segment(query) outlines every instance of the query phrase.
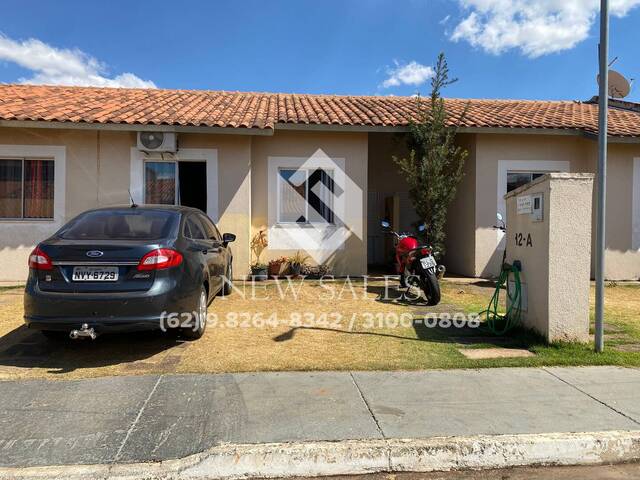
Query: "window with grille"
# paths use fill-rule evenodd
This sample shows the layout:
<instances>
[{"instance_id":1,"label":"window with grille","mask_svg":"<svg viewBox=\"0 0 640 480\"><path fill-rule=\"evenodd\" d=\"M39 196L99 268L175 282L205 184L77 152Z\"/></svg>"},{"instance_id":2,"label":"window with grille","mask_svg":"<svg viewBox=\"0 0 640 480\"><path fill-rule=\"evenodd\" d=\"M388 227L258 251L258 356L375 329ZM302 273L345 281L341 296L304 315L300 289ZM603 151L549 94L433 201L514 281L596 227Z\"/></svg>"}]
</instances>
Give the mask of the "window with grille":
<instances>
[{"instance_id":1,"label":"window with grille","mask_svg":"<svg viewBox=\"0 0 640 480\"><path fill-rule=\"evenodd\" d=\"M6 158L0 160L0 219L52 219L54 215L54 161L46 159Z\"/></svg>"}]
</instances>

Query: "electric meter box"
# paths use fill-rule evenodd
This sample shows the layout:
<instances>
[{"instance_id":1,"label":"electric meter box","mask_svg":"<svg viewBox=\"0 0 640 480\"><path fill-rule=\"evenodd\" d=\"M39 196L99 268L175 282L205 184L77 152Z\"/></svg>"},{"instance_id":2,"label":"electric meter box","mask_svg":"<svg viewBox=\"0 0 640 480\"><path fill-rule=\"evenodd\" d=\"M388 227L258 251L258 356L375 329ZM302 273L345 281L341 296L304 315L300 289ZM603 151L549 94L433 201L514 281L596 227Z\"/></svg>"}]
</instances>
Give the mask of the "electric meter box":
<instances>
[{"instance_id":1,"label":"electric meter box","mask_svg":"<svg viewBox=\"0 0 640 480\"><path fill-rule=\"evenodd\" d=\"M533 222L542 222L544 218L544 193L539 193L532 196L532 209L531 218Z\"/></svg>"},{"instance_id":2,"label":"electric meter box","mask_svg":"<svg viewBox=\"0 0 640 480\"><path fill-rule=\"evenodd\" d=\"M506 263L512 265L520 261L521 269L520 275L522 299L521 310L521 320L524 327L537 331L549 341L587 341L589 337L589 293L590 289L593 174L569 173L548 173L508 193L505 197L506 203ZM514 291L515 287L510 277L509 282L510 291Z\"/></svg>"}]
</instances>

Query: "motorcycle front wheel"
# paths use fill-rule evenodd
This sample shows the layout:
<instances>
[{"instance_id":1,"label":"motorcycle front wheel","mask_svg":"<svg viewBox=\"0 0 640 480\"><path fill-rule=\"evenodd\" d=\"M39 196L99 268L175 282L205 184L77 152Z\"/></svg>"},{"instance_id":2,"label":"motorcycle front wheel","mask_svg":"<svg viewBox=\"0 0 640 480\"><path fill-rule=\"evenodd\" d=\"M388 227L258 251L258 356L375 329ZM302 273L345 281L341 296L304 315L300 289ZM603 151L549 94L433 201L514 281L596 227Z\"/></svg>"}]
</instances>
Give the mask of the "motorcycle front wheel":
<instances>
[{"instance_id":1,"label":"motorcycle front wheel","mask_svg":"<svg viewBox=\"0 0 640 480\"><path fill-rule=\"evenodd\" d=\"M438 304L441 299L441 295L439 283L438 279L435 273L423 272L421 280L423 292L424 292L427 299L427 304L430 306L434 306Z\"/></svg>"}]
</instances>

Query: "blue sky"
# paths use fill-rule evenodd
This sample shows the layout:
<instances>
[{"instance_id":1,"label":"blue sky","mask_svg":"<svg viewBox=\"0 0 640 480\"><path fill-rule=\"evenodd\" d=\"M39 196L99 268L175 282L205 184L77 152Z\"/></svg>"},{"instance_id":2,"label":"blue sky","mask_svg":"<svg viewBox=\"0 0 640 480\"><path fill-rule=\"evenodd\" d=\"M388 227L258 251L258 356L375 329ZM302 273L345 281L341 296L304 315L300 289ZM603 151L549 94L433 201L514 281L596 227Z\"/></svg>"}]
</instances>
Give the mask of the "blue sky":
<instances>
[{"instance_id":1,"label":"blue sky","mask_svg":"<svg viewBox=\"0 0 640 480\"><path fill-rule=\"evenodd\" d=\"M429 69L440 51L445 51L453 74L461 80L446 90L446 96L472 98L587 99L596 93L598 27L597 0L393 0L254 1L146 2L111 0L102 2L5 0L0 21L0 82L13 82L148 86L164 88L206 89L312 93L403 95L428 92ZM636 52L640 41L640 0L612 0L611 57L620 57L614 67L629 78L640 77L640 55ZM640 94L633 90L630 99L640 101Z\"/></svg>"}]
</instances>

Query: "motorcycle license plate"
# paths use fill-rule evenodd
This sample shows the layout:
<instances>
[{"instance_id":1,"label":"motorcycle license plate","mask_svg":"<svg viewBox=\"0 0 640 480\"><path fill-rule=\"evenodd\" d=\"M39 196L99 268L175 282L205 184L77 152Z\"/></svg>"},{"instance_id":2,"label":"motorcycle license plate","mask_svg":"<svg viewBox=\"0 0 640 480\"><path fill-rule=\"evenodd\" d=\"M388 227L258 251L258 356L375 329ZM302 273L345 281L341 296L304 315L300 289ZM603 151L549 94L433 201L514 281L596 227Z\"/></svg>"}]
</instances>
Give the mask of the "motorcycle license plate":
<instances>
[{"instance_id":1,"label":"motorcycle license plate","mask_svg":"<svg viewBox=\"0 0 640 480\"><path fill-rule=\"evenodd\" d=\"M422 268L426 270L427 269L431 269L436 267L436 262L433 256L429 256L425 257L420 259L420 260Z\"/></svg>"}]
</instances>

